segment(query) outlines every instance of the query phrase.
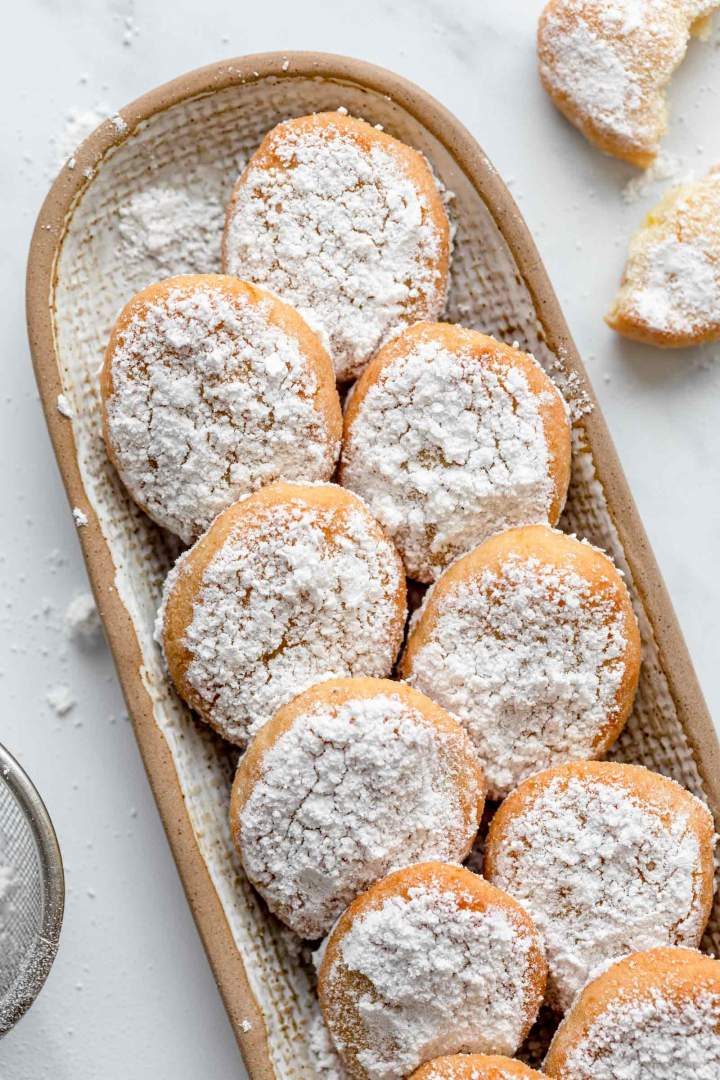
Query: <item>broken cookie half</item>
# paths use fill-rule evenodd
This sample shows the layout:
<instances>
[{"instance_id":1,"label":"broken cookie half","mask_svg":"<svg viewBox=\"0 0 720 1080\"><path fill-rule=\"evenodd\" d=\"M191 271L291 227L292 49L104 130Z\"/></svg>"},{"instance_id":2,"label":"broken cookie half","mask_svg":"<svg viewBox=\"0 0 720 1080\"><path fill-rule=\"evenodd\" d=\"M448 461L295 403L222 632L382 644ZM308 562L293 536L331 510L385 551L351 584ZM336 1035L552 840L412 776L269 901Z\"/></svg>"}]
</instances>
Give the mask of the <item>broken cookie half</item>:
<instances>
[{"instance_id":1,"label":"broken cookie half","mask_svg":"<svg viewBox=\"0 0 720 1080\"><path fill-rule=\"evenodd\" d=\"M673 187L650 214L632 240L620 291L605 320L611 327L625 336L662 347L680 347L720 340L720 166L715 166L703 180Z\"/></svg>"},{"instance_id":2,"label":"broken cookie half","mask_svg":"<svg viewBox=\"0 0 720 1080\"><path fill-rule=\"evenodd\" d=\"M717 0L550 0L540 17L538 45L541 81L558 108L587 138L605 152L646 168L656 156L667 127L666 91L672 75L685 56L691 34L700 36L708 29L710 17L720 4Z\"/></svg>"}]
</instances>

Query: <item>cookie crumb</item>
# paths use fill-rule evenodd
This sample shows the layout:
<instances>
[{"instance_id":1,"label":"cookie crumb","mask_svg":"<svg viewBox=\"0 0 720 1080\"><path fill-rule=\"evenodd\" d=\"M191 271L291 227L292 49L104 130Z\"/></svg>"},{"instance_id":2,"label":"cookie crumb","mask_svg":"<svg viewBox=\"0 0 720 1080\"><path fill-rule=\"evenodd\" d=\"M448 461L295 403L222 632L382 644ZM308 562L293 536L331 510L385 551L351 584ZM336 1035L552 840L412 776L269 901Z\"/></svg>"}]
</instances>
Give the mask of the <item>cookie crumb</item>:
<instances>
[{"instance_id":1,"label":"cookie crumb","mask_svg":"<svg viewBox=\"0 0 720 1080\"><path fill-rule=\"evenodd\" d=\"M76 703L74 696L69 686L62 684L58 684L50 689L46 695L46 700L58 717L64 716L68 713L75 707Z\"/></svg>"}]
</instances>

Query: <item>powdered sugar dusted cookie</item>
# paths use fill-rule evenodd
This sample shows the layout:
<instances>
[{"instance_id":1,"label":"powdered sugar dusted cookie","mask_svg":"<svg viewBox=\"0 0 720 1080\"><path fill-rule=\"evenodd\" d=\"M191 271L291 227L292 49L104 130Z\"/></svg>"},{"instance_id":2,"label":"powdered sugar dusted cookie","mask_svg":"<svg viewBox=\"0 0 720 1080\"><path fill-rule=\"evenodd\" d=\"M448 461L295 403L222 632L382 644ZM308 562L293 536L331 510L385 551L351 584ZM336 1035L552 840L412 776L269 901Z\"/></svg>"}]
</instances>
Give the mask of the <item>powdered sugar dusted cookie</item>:
<instances>
[{"instance_id":1,"label":"powdered sugar dusted cookie","mask_svg":"<svg viewBox=\"0 0 720 1080\"><path fill-rule=\"evenodd\" d=\"M541 1075L517 1060L504 1057L469 1054L439 1058L423 1066L412 1075L411 1080L542 1080Z\"/></svg>"},{"instance_id":2,"label":"powdered sugar dusted cookie","mask_svg":"<svg viewBox=\"0 0 720 1080\"><path fill-rule=\"evenodd\" d=\"M666 89L675 70L685 56L690 34L704 28L706 20L718 6L717 0L550 0L541 17L537 39L542 83L560 110L586 137L604 151L644 167L655 158L667 126Z\"/></svg>"},{"instance_id":3,"label":"powdered sugar dusted cookie","mask_svg":"<svg viewBox=\"0 0 720 1080\"><path fill-rule=\"evenodd\" d=\"M456 716L468 730L486 774L491 797L501 797L530 774L555 763L601 756L617 737L631 710L638 679L640 656L639 632L627 590L612 562L598 549L544 526L529 526L499 534L456 562L435 582L414 622L401 663L401 675Z\"/></svg>"},{"instance_id":4,"label":"powdered sugar dusted cookie","mask_svg":"<svg viewBox=\"0 0 720 1080\"><path fill-rule=\"evenodd\" d=\"M468 870L433 861L410 867L387 877L358 898L340 919L329 937L320 969L318 990L324 1018L350 1076L362 1080L389 1080L406 1077L420 1065L440 1055L464 1052L513 1054L526 1035L538 1011L545 987L546 968L538 932L521 905Z\"/></svg>"},{"instance_id":5,"label":"powdered sugar dusted cookie","mask_svg":"<svg viewBox=\"0 0 720 1080\"><path fill-rule=\"evenodd\" d=\"M360 499L336 485L296 485L276 483L232 505L178 562L167 578L157 629L171 676L180 695L222 735L241 746L285 703L323 678L351 675L388 676L402 639L406 610L405 579L398 553Z\"/></svg>"},{"instance_id":6,"label":"powdered sugar dusted cookie","mask_svg":"<svg viewBox=\"0 0 720 1080\"><path fill-rule=\"evenodd\" d=\"M410 577L425 582L433 580L452 560L499 531L518 525L547 521L556 525L565 500L570 472L570 430L566 407L556 387L533 358L472 330L446 324L417 323L382 348L359 379L346 409L340 481L362 496L396 543Z\"/></svg>"},{"instance_id":7,"label":"powdered sugar dusted cookie","mask_svg":"<svg viewBox=\"0 0 720 1080\"><path fill-rule=\"evenodd\" d=\"M659 346L675 347L699 344L720 339L720 167L716 167L701 181L678 186L670 190L633 238L620 292L607 317L608 324L622 335Z\"/></svg>"},{"instance_id":8,"label":"powdered sugar dusted cookie","mask_svg":"<svg viewBox=\"0 0 720 1080\"><path fill-rule=\"evenodd\" d=\"M277 479L318 481L331 478L338 454L342 420L331 361L318 339L296 312L263 290L234 278L217 275L174 277L144 289L129 302L116 323L106 352L101 381L105 436L109 455L134 500L156 521L190 543L208 526L216 515L241 496Z\"/></svg>"},{"instance_id":9,"label":"powdered sugar dusted cookie","mask_svg":"<svg viewBox=\"0 0 720 1080\"><path fill-rule=\"evenodd\" d=\"M564 1012L596 966L629 952L667 945L697 946L707 921L713 897L713 822L707 806L672 781L639 766L592 762L571 764L551 769L530 778L506 799L491 822L485 854L485 875L525 905L543 935L549 967L548 1000L556 1008Z\"/></svg>"},{"instance_id":10,"label":"powdered sugar dusted cookie","mask_svg":"<svg viewBox=\"0 0 720 1080\"><path fill-rule=\"evenodd\" d=\"M380 679L350 678L324 682L300 695L282 709L257 734L239 764L231 801L231 826L247 875L271 908L285 923L304 937L319 938L359 893L392 870L426 859L462 862L472 847L484 806L484 780L465 731L431 700L403 684Z\"/></svg>"},{"instance_id":11,"label":"powdered sugar dusted cookie","mask_svg":"<svg viewBox=\"0 0 720 1080\"><path fill-rule=\"evenodd\" d=\"M680 948L663 948L632 955L618 961L589 983L578 996L556 1034L544 1065L544 1073L559 1080L617 1080L625 1077L640 1080L716 1080L720 1075L720 962L694 951Z\"/></svg>"},{"instance_id":12,"label":"powdered sugar dusted cookie","mask_svg":"<svg viewBox=\"0 0 720 1080\"><path fill-rule=\"evenodd\" d=\"M449 261L449 226L441 195L425 159L411 148L366 123L338 112L296 118L277 125L266 137L237 182L229 207L223 245L224 270L266 286L298 309L311 325L325 334L339 380L353 379L388 336L420 318L437 319L445 307Z\"/></svg>"}]
</instances>

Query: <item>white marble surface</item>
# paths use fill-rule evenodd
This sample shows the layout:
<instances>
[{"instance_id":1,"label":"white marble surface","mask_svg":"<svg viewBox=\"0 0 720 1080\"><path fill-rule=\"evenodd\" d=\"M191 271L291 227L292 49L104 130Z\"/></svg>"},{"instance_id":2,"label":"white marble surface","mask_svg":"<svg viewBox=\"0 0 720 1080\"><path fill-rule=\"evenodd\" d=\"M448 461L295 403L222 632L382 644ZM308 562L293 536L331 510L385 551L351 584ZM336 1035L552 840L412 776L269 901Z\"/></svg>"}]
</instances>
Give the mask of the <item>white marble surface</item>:
<instances>
[{"instance_id":1,"label":"white marble surface","mask_svg":"<svg viewBox=\"0 0 720 1080\"><path fill-rule=\"evenodd\" d=\"M718 640L720 521L720 345L704 351L664 354L618 341L601 321L622 267L626 239L659 189L631 206L620 195L633 170L599 156L553 111L536 80L533 41L540 0L349 0L231 4L225 0L138 0L28 0L15 6L3 60L0 279L2 286L0 429L2 502L0 506L0 686L4 694L0 738L17 754L42 790L57 827L66 862L68 899L61 949L48 984L32 1011L0 1046L1 1080L158 1080L224 1080L245 1074L169 855L104 644L87 651L66 639L62 615L72 596L87 589L85 571L40 412L24 333L23 272L33 220L45 193L69 112L104 106L114 110L154 84L216 59L269 49L308 48L352 54L386 66L424 85L470 128L508 181L531 227L587 363L675 604L712 711L720 715ZM666 147L698 174L720 158L720 47L696 44L672 89L672 128ZM45 697L57 684L69 685L78 704L58 719Z\"/></svg>"}]
</instances>

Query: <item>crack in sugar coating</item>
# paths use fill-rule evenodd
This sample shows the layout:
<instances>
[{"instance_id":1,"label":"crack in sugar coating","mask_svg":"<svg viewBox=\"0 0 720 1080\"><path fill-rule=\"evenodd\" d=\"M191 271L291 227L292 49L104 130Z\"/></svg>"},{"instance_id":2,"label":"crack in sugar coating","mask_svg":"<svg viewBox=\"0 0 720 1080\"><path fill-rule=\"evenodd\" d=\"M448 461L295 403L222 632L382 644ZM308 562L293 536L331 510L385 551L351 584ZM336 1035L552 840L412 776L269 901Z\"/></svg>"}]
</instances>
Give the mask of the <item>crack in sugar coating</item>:
<instances>
[{"instance_id":1,"label":"crack in sugar coating","mask_svg":"<svg viewBox=\"0 0 720 1080\"><path fill-rule=\"evenodd\" d=\"M370 387L345 435L341 482L361 494L397 544L410 576L429 581L457 556L481 543L494 533L514 526L548 521L554 494L550 455L540 409L546 397L531 390L523 370L487 355L480 358L469 346L452 351L428 333L415 340L407 353L394 358Z\"/></svg>"},{"instance_id":2,"label":"crack in sugar coating","mask_svg":"<svg viewBox=\"0 0 720 1080\"><path fill-rule=\"evenodd\" d=\"M477 813L467 816L466 805L478 808L483 799L477 770L472 766L472 750L464 734L444 731L398 695L380 695L337 703L318 703L301 713L263 756L259 776L240 814L240 845L247 874L276 913L305 937L320 937L358 894L390 871L426 859L458 861L465 857L478 823Z\"/></svg>"},{"instance_id":3,"label":"crack in sugar coating","mask_svg":"<svg viewBox=\"0 0 720 1080\"><path fill-rule=\"evenodd\" d=\"M631 242L622 288L608 319L611 326L632 336L657 337L660 343L679 344L720 337L720 168L715 168L703 180L673 188L653 212Z\"/></svg>"},{"instance_id":4,"label":"crack in sugar coating","mask_svg":"<svg viewBox=\"0 0 720 1080\"><path fill-rule=\"evenodd\" d=\"M665 996L655 987L648 996L638 999L625 992L607 1007L592 1023L580 1041L569 1050L564 1067L558 1076L561 1080L703 1080L716 1080L720 1075L720 995L702 989L691 998L676 1000Z\"/></svg>"},{"instance_id":5,"label":"crack in sugar coating","mask_svg":"<svg viewBox=\"0 0 720 1080\"><path fill-rule=\"evenodd\" d=\"M292 121L277 128L270 138L275 164L251 162L236 188L226 227L224 262L229 272L266 286L293 305L326 340L341 381L354 377L389 335L420 318L437 318L444 308L447 284L441 265L447 256L447 240L437 228L430 199L418 186L401 156L379 140L366 149L341 117L335 125L295 127Z\"/></svg>"},{"instance_id":6,"label":"crack in sugar coating","mask_svg":"<svg viewBox=\"0 0 720 1080\"><path fill-rule=\"evenodd\" d=\"M564 1011L598 965L633 951L673 944L696 946L703 928L700 890L701 856L699 839L687 812L672 811L671 821L663 822L660 811L640 800L620 784L571 777L568 782L557 777L539 791L520 811L505 818L501 837L493 841L494 864L491 881L524 904L544 937L549 968L549 999Z\"/></svg>"},{"instance_id":7,"label":"crack in sugar coating","mask_svg":"<svg viewBox=\"0 0 720 1080\"><path fill-rule=\"evenodd\" d=\"M626 644L623 613L613 601L592 589L589 582L574 571L510 554L496 571L488 568L468 580L463 580L441 599L437 620L426 642L416 651L406 680L438 702L461 721L475 744L493 795L504 795L530 773L560 761L590 758L599 735L616 712L616 698L624 673Z\"/></svg>"},{"instance_id":8,"label":"crack in sugar coating","mask_svg":"<svg viewBox=\"0 0 720 1080\"><path fill-rule=\"evenodd\" d=\"M539 44L541 74L546 87L578 114L580 125L609 151L646 165L655 154L666 125L665 90L675 69L684 57L693 25L716 9L718 0L555 0L548 5L541 21Z\"/></svg>"},{"instance_id":9,"label":"crack in sugar coating","mask_svg":"<svg viewBox=\"0 0 720 1080\"><path fill-rule=\"evenodd\" d=\"M185 644L192 657L185 677L205 704L208 718L233 741L243 745L284 703L321 679L351 675L386 676L392 668L399 641L397 601L402 576L397 555L362 504L343 510L311 506L299 499L262 509L254 519L234 529L206 567L193 608L193 618L185 633ZM177 576L165 588L172 589Z\"/></svg>"},{"instance_id":10,"label":"crack in sugar coating","mask_svg":"<svg viewBox=\"0 0 720 1080\"><path fill-rule=\"evenodd\" d=\"M463 1050L513 1055L521 1039L527 1022L532 939L520 914L491 902L483 911L464 905L473 899L433 884L411 887L407 897L391 896L380 906L356 917L341 942L338 963L368 980L368 989L354 1002L362 1028L363 1047L356 1058L370 1080L389 1080L407 1076L424 1061ZM331 1030L337 1043L339 1036L331 1021ZM330 971L330 983L338 973Z\"/></svg>"},{"instance_id":11,"label":"crack in sugar coating","mask_svg":"<svg viewBox=\"0 0 720 1080\"><path fill-rule=\"evenodd\" d=\"M237 498L279 478L326 480L332 473L339 448L322 412L313 404L319 379L299 340L270 322L271 299L252 302L240 292L230 295L220 287L182 285L135 311L120 332L111 357L112 392L106 403L107 429L115 460L126 486L154 519L189 542L207 527L216 515Z\"/></svg>"}]
</instances>

